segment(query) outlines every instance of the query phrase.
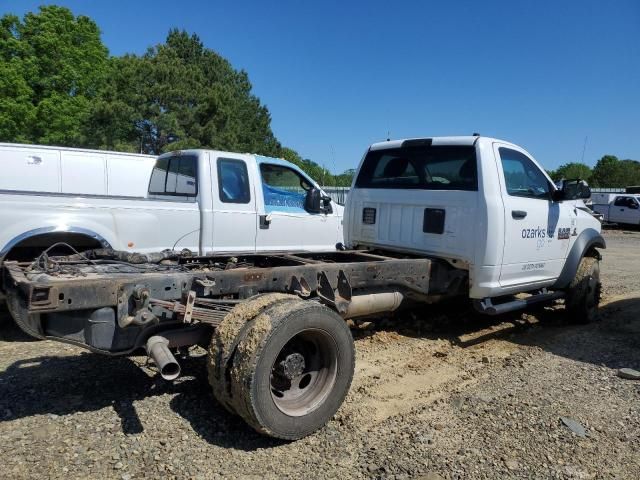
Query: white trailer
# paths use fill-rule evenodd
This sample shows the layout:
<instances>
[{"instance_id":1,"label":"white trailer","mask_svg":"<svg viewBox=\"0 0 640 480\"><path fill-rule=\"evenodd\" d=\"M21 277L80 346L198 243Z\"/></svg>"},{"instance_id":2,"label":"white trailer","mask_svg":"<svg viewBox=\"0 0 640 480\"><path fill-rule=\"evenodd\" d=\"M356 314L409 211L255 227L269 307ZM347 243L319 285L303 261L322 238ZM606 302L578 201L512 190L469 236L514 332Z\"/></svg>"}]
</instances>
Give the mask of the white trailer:
<instances>
[{"instance_id":1,"label":"white trailer","mask_svg":"<svg viewBox=\"0 0 640 480\"><path fill-rule=\"evenodd\" d=\"M145 197L150 176L156 157L149 155L107 151L48 146L0 143L0 164L2 171L0 178L0 193L10 192L14 193L45 194L69 194L95 196L135 197Z\"/></svg>"}]
</instances>

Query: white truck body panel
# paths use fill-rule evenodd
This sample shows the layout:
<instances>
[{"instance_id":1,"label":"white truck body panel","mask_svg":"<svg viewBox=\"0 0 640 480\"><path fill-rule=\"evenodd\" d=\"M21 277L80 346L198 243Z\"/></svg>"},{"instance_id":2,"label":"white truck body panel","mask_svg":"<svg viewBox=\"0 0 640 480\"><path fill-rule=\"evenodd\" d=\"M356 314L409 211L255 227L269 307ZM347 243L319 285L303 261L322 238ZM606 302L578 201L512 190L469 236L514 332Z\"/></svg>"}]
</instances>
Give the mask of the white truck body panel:
<instances>
[{"instance_id":1,"label":"white truck body panel","mask_svg":"<svg viewBox=\"0 0 640 480\"><path fill-rule=\"evenodd\" d=\"M0 163L4 172L0 179L0 191L94 195L106 196L145 197L147 193L148 182L155 160L155 156L137 154L57 147L11 144L0 144Z\"/></svg>"},{"instance_id":2,"label":"white truck body panel","mask_svg":"<svg viewBox=\"0 0 640 480\"><path fill-rule=\"evenodd\" d=\"M154 252L168 248L187 249L200 254L223 252L244 252L288 250L331 251L342 240L342 207L332 203L332 213L312 214L299 207L304 193L290 194L298 206L289 208L265 205L266 186L260 170L260 164L268 164L319 188L309 177L288 162L247 154L202 150L191 150L163 155L158 158L167 160L189 157L195 174L159 169L160 180L154 173L161 161L143 181L146 198L120 197L109 192L125 192L134 185L121 185L112 179L126 178L129 170L126 158L104 152L62 152L58 149L20 148L15 161L25 171L34 166L27 163L29 156L39 156L38 173L25 180L15 175L1 178L0 201L0 260L14 247L27 238L42 234L72 232L87 235L114 249L144 252ZM246 203L224 203L218 187L222 185L217 167L221 160L228 159L246 170L245 186L250 193ZM86 181L66 181L69 172L78 170ZM195 195L177 195L167 192L165 188L173 192L198 191ZM271 189L276 198L286 193L276 187ZM268 217L266 228L261 228L260 217Z\"/></svg>"},{"instance_id":3,"label":"white truck body panel","mask_svg":"<svg viewBox=\"0 0 640 480\"><path fill-rule=\"evenodd\" d=\"M492 138L471 136L467 137L435 137L428 140L431 147L463 147L475 149L477 188L449 187L449 180L435 175L428 180L433 187L408 187L359 184L359 175L384 175L378 164L375 171L367 173L366 159L370 152L375 152L382 163L385 150L403 160L410 155L400 153L407 139L373 144L361 162L348 197L345 213L345 241L348 248L379 248L410 252L448 260L452 264L469 270L471 298L484 298L547 287L553 284L560 274L569 251L579 232L586 228L600 229L600 223L585 210L582 200L555 202L550 199L550 193L557 188L532 156L516 145ZM529 175L547 188L546 196L526 191L509 191L505 171L510 175L511 189L520 174L525 185ZM442 232L426 232L427 210L444 216ZM364 217L366 208L375 209L375 223L365 223ZM464 179L462 170L469 167L459 161L454 177ZM414 176L403 173L398 179L409 180ZM408 142L420 142L426 139L409 139Z\"/></svg>"}]
</instances>

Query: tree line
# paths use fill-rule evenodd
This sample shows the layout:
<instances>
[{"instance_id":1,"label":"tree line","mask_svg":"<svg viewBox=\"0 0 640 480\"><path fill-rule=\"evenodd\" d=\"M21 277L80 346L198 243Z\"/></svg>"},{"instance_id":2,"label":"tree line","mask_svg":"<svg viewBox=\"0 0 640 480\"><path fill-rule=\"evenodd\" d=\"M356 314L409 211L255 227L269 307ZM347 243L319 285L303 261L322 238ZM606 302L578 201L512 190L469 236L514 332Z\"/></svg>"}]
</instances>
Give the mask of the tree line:
<instances>
[{"instance_id":1,"label":"tree line","mask_svg":"<svg viewBox=\"0 0 640 480\"><path fill-rule=\"evenodd\" d=\"M586 181L591 187L618 187L635 186L640 185L640 162L635 160L627 159L622 160L612 155L604 155L596 164L593 168L581 163L574 162L561 165L558 169L548 172L554 181L565 179L581 179Z\"/></svg>"},{"instance_id":2,"label":"tree line","mask_svg":"<svg viewBox=\"0 0 640 480\"><path fill-rule=\"evenodd\" d=\"M335 175L312 160L302 158L296 151L281 144L272 132L270 112L253 93L247 72L233 68L229 61L204 45L197 35L174 29L170 30L164 43L151 47L142 55L111 56L102 41L97 23L85 16L75 16L67 7L43 6L36 12L27 13L22 19L8 13L0 19L0 141L102 149L153 154L189 148L207 148L238 152L247 152L288 159L324 185L350 185L353 170Z\"/></svg>"}]
</instances>

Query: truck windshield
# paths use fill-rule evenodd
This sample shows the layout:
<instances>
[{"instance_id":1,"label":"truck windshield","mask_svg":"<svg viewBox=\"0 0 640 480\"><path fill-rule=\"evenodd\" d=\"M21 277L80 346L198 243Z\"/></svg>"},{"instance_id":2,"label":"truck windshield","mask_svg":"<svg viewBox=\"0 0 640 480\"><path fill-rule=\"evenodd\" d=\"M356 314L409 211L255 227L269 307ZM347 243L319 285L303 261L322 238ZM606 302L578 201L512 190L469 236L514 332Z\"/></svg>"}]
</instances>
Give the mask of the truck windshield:
<instances>
[{"instance_id":1,"label":"truck windshield","mask_svg":"<svg viewBox=\"0 0 640 480\"><path fill-rule=\"evenodd\" d=\"M474 146L441 146L421 145L371 151L367 153L356 182L356 188L407 189L454 190L476 191L478 187L476 155Z\"/></svg>"}]
</instances>

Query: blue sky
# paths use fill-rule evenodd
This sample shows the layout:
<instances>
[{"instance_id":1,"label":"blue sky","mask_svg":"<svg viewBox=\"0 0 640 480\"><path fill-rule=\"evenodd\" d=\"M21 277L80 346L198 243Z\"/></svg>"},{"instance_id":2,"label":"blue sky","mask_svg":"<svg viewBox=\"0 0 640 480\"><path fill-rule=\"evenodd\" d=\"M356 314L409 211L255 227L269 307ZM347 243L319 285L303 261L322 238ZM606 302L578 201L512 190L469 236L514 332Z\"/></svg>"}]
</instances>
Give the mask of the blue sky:
<instances>
[{"instance_id":1,"label":"blue sky","mask_svg":"<svg viewBox=\"0 0 640 480\"><path fill-rule=\"evenodd\" d=\"M584 139L588 137L584 162L592 166L604 153L640 160L640 4L639 0L591 1L379 1L375 0L304 2L298 0L226 1L44 1L3 0L0 13L24 14L44 3L56 3L93 18L101 28L104 41L113 55L144 52L148 46L163 42L169 29L176 26L198 34L206 46L227 57L236 68L247 70L256 93L271 112L273 130L282 143L337 172L356 166L369 143L390 138L479 133L512 141L526 147L546 168L581 159Z\"/></svg>"}]
</instances>

